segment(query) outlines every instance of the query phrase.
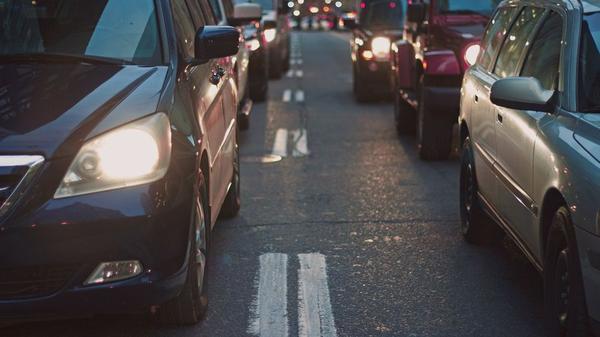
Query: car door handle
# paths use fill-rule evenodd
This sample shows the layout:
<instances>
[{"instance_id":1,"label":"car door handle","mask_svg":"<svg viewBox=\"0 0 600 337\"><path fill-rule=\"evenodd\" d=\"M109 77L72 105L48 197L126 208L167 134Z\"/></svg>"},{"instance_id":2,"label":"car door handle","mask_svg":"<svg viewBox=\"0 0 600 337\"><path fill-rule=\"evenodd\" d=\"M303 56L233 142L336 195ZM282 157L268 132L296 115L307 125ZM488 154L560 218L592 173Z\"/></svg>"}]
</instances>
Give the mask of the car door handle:
<instances>
[{"instance_id":1,"label":"car door handle","mask_svg":"<svg viewBox=\"0 0 600 337\"><path fill-rule=\"evenodd\" d=\"M476 103L480 100L479 99L478 95L476 95L475 94L474 99Z\"/></svg>"},{"instance_id":2,"label":"car door handle","mask_svg":"<svg viewBox=\"0 0 600 337\"><path fill-rule=\"evenodd\" d=\"M500 124L504 123L503 122L503 117L502 115L498 113L497 115L497 119Z\"/></svg>"}]
</instances>

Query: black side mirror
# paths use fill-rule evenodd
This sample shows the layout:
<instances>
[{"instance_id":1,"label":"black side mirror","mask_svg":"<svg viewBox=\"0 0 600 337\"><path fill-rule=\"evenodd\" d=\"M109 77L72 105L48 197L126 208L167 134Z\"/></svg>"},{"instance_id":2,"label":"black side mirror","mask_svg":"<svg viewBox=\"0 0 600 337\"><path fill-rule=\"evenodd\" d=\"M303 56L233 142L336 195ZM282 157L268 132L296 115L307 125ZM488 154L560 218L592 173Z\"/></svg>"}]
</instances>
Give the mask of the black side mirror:
<instances>
[{"instance_id":1,"label":"black side mirror","mask_svg":"<svg viewBox=\"0 0 600 337\"><path fill-rule=\"evenodd\" d=\"M358 22L353 18L343 18L342 20L345 27L352 30L358 28Z\"/></svg>"},{"instance_id":2,"label":"black side mirror","mask_svg":"<svg viewBox=\"0 0 600 337\"><path fill-rule=\"evenodd\" d=\"M422 23L425 19L426 9L425 4L421 3L412 3L414 4L409 4L407 8L407 19L409 22L418 23Z\"/></svg>"},{"instance_id":3,"label":"black side mirror","mask_svg":"<svg viewBox=\"0 0 600 337\"><path fill-rule=\"evenodd\" d=\"M195 40L195 59L199 61L206 61L212 59L230 56L237 54L239 50L240 40L240 34L238 30L229 26L204 26L197 32Z\"/></svg>"},{"instance_id":4,"label":"black side mirror","mask_svg":"<svg viewBox=\"0 0 600 337\"><path fill-rule=\"evenodd\" d=\"M544 112L553 112L554 106L556 96L556 92L552 90L545 90L537 79L530 77L511 77L498 80L492 85L490 97L493 104L511 109L539 111Z\"/></svg>"}]
</instances>

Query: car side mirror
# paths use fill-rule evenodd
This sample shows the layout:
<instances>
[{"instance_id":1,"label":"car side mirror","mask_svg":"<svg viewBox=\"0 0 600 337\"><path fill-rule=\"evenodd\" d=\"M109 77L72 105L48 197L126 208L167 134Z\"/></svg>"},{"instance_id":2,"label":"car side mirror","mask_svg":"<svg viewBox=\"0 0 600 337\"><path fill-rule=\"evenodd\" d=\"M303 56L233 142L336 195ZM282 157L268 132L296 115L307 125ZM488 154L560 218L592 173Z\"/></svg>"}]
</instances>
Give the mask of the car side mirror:
<instances>
[{"instance_id":1,"label":"car side mirror","mask_svg":"<svg viewBox=\"0 0 600 337\"><path fill-rule=\"evenodd\" d=\"M407 20L410 22L421 24L425 19L425 17L426 11L425 4L421 3L413 3L408 5L407 10Z\"/></svg>"},{"instance_id":2,"label":"car side mirror","mask_svg":"<svg viewBox=\"0 0 600 337\"><path fill-rule=\"evenodd\" d=\"M530 77L508 77L510 78L501 79L497 81L492 85L490 97L493 104L511 109L526 110L531 110L545 112L553 112L556 94L554 90L545 90L537 79Z\"/></svg>"},{"instance_id":3,"label":"car side mirror","mask_svg":"<svg viewBox=\"0 0 600 337\"><path fill-rule=\"evenodd\" d=\"M241 4L236 4L234 8L233 17L228 20L231 25L236 26L241 26L249 24L256 21L260 21L262 17L262 8L259 4L253 3L239 3Z\"/></svg>"},{"instance_id":4,"label":"car side mirror","mask_svg":"<svg viewBox=\"0 0 600 337\"><path fill-rule=\"evenodd\" d=\"M345 18L341 21L343 21L344 27L345 27L349 29L354 29L358 28L358 23L355 18Z\"/></svg>"},{"instance_id":5,"label":"car side mirror","mask_svg":"<svg viewBox=\"0 0 600 337\"><path fill-rule=\"evenodd\" d=\"M212 59L230 56L237 54L239 50L240 40L240 33L236 28L228 26L206 26L199 29L196 35L195 42L195 59L200 62Z\"/></svg>"}]
</instances>

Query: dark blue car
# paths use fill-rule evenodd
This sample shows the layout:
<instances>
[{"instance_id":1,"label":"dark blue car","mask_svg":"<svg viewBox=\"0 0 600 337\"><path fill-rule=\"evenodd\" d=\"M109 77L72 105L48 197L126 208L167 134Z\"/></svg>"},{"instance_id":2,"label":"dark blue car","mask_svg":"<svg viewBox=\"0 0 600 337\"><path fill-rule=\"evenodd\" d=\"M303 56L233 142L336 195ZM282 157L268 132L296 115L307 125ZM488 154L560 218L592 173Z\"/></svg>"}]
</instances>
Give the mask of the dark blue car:
<instances>
[{"instance_id":1,"label":"dark blue car","mask_svg":"<svg viewBox=\"0 0 600 337\"><path fill-rule=\"evenodd\" d=\"M216 26L214 14L207 0L0 0L0 319L10 319L147 310L152 308L163 321L187 325L199 321L207 305L204 279L210 232L218 216L235 216L240 208L236 91L230 56L238 52L239 34L233 27Z\"/></svg>"}]
</instances>

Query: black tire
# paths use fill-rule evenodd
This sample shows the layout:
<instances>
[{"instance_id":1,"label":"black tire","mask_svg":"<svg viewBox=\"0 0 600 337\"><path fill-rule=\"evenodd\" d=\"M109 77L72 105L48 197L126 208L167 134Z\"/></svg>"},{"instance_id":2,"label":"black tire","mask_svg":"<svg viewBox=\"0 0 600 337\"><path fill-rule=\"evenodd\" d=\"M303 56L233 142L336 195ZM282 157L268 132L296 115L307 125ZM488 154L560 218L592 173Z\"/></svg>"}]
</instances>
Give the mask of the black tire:
<instances>
[{"instance_id":1,"label":"black tire","mask_svg":"<svg viewBox=\"0 0 600 337\"><path fill-rule=\"evenodd\" d=\"M395 90L394 97L394 108L395 124L397 132L401 135L410 134L414 133L416 128L416 113L412 107L405 101L398 90Z\"/></svg>"},{"instance_id":2,"label":"black tire","mask_svg":"<svg viewBox=\"0 0 600 337\"><path fill-rule=\"evenodd\" d=\"M273 46L270 48L276 48L275 52L272 52L270 56L269 73L270 78L273 79L279 79L282 77L283 73L283 60L281 56L279 49L275 47L277 46Z\"/></svg>"},{"instance_id":3,"label":"black tire","mask_svg":"<svg viewBox=\"0 0 600 337\"><path fill-rule=\"evenodd\" d=\"M238 122L239 130L241 131L245 131L249 129L250 127L250 120L249 116L241 114L238 117Z\"/></svg>"},{"instance_id":4,"label":"black tire","mask_svg":"<svg viewBox=\"0 0 600 337\"><path fill-rule=\"evenodd\" d=\"M208 208L206 185L201 181L202 189L198 200L195 206L194 223L194 229L190 234L188 265L186 281L182 290L179 295L161 306L156 316L159 321L164 324L177 325L193 325L199 323L204 317L206 313L208 305L207 282L208 276L207 260L209 248L210 216ZM196 240L195 229L203 228L204 235L199 246Z\"/></svg>"},{"instance_id":5,"label":"black tire","mask_svg":"<svg viewBox=\"0 0 600 337\"><path fill-rule=\"evenodd\" d=\"M254 85L250 87L250 96L253 101L258 103L266 101L268 94L268 73L265 71L264 79L262 79L257 83Z\"/></svg>"},{"instance_id":6,"label":"black tire","mask_svg":"<svg viewBox=\"0 0 600 337\"><path fill-rule=\"evenodd\" d=\"M584 337L591 336L588 323L588 319L580 263L573 227L568 210L564 207L560 207L555 213L549 230L544 259L544 290L546 335L552 337Z\"/></svg>"},{"instance_id":7,"label":"black tire","mask_svg":"<svg viewBox=\"0 0 600 337\"><path fill-rule=\"evenodd\" d=\"M364 103L370 101L372 98L371 94L366 86L362 77L357 73L356 69L354 69L353 74L353 93L356 101L360 103Z\"/></svg>"},{"instance_id":8,"label":"black tire","mask_svg":"<svg viewBox=\"0 0 600 337\"><path fill-rule=\"evenodd\" d=\"M234 155L233 168L233 174L230 188L228 192L222 207L220 215L223 218L232 218L238 215L241 207L240 188L240 168L239 151L239 147L236 137L235 151Z\"/></svg>"},{"instance_id":9,"label":"black tire","mask_svg":"<svg viewBox=\"0 0 600 337\"><path fill-rule=\"evenodd\" d=\"M424 87L421 88L420 99L418 110L417 131L417 140L420 158L427 161L444 160L448 159L452 148L452 130L453 122L445 116L435 116L435 112L428 106L428 102L423 93Z\"/></svg>"},{"instance_id":10,"label":"black tire","mask_svg":"<svg viewBox=\"0 0 600 337\"><path fill-rule=\"evenodd\" d=\"M501 229L488 217L483 208L479 197L472 145L468 136L463 143L463 149L461 159L460 186L460 203L461 231L464 238L468 243L479 245L495 243L502 235Z\"/></svg>"}]
</instances>

